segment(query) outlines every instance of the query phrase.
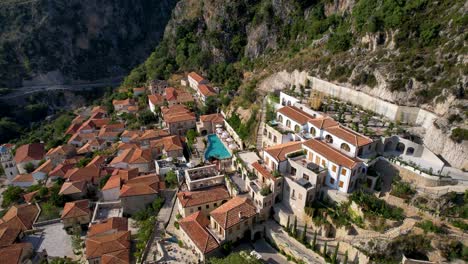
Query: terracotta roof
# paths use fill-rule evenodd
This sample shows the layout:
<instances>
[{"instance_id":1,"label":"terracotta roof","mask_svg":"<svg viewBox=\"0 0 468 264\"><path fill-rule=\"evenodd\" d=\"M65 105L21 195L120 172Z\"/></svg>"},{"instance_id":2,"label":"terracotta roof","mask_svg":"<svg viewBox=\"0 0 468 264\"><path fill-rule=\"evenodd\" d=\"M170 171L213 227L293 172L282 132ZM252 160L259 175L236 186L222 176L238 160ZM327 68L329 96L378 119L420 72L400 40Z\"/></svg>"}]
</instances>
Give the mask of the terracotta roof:
<instances>
[{"instance_id":1,"label":"terracotta roof","mask_svg":"<svg viewBox=\"0 0 468 264\"><path fill-rule=\"evenodd\" d=\"M199 89L200 93L206 97L208 96L212 96L216 95L215 91L209 86L204 84L199 84L198 87L198 91Z\"/></svg>"},{"instance_id":2,"label":"terracotta roof","mask_svg":"<svg viewBox=\"0 0 468 264\"><path fill-rule=\"evenodd\" d=\"M65 132L66 135L70 135L74 134L78 131L81 126L81 123L72 123L69 127Z\"/></svg>"},{"instance_id":3,"label":"terracotta roof","mask_svg":"<svg viewBox=\"0 0 468 264\"><path fill-rule=\"evenodd\" d=\"M266 148L264 151L271 155L273 157L278 161L282 161L286 160L286 154L300 150L302 147L302 142L298 141L291 141L293 142L289 142L281 144Z\"/></svg>"},{"instance_id":4,"label":"terracotta roof","mask_svg":"<svg viewBox=\"0 0 468 264\"><path fill-rule=\"evenodd\" d=\"M84 154L92 152L94 147L99 149L105 142L104 140L100 139L93 139L89 141L80 148L77 150L77 154Z\"/></svg>"},{"instance_id":5,"label":"terracotta roof","mask_svg":"<svg viewBox=\"0 0 468 264\"><path fill-rule=\"evenodd\" d=\"M222 200L226 200L230 198L229 193L224 186L219 186L217 187L213 187L208 189L196 191L183 191L177 193L177 197L181 204L183 208L195 206Z\"/></svg>"},{"instance_id":6,"label":"terracotta roof","mask_svg":"<svg viewBox=\"0 0 468 264\"><path fill-rule=\"evenodd\" d=\"M272 180L274 181L277 179L271 174L272 173L268 170L261 164L257 161L257 162L252 163L252 167L256 170L264 177Z\"/></svg>"},{"instance_id":7,"label":"terracotta roof","mask_svg":"<svg viewBox=\"0 0 468 264\"><path fill-rule=\"evenodd\" d=\"M278 113L280 113L298 123L302 125L315 118L313 116L296 107L292 106L284 106L278 110Z\"/></svg>"},{"instance_id":8,"label":"terracotta roof","mask_svg":"<svg viewBox=\"0 0 468 264\"><path fill-rule=\"evenodd\" d=\"M9 260L6 262L13 264L18 264L23 263L22 257L25 251L30 252L32 252L33 248L32 244L30 243L16 243L6 247L0 248L0 259L5 260Z\"/></svg>"},{"instance_id":9,"label":"terracotta roof","mask_svg":"<svg viewBox=\"0 0 468 264\"><path fill-rule=\"evenodd\" d=\"M210 213L211 217L225 230L237 224L243 220L247 218L253 217L256 213L256 208L253 204L251 200L245 197L237 196L215 209Z\"/></svg>"},{"instance_id":10,"label":"terracotta roof","mask_svg":"<svg viewBox=\"0 0 468 264\"><path fill-rule=\"evenodd\" d=\"M161 190L165 188L165 185L163 181L161 181L159 176L155 174L151 174L149 175L145 175L136 177L127 181L122 187L120 191L120 197L136 196L140 195L157 194Z\"/></svg>"},{"instance_id":11,"label":"terracotta roof","mask_svg":"<svg viewBox=\"0 0 468 264\"><path fill-rule=\"evenodd\" d=\"M324 129L329 127L338 125L339 123L330 117L320 117L322 118L318 118L311 120L309 120L309 124L310 123L319 129Z\"/></svg>"},{"instance_id":12,"label":"terracotta roof","mask_svg":"<svg viewBox=\"0 0 468 264\"><path fill-rule=\"evenodd\" d=\"M144 87L136 87L138 88L133 88L133 91L136 92L143 92L147 89Z\"/></svg>"},{"instance_id":13,"label":"terracotta roof","mask_svg":"<svg viewBox=\"0 0 468 264\"><path fill-rule=\"evenodd\" d=\"M214 113L216 114L205 115L201 115L200 117L200 121L205 122L222 123L224 123L224 119L223 115L219 113Z\"/></svg>"},{"instance_id":14,"label":"terracotta roof","mask_svg":"<svg viewBox=\"0 0 468 264\"><path fill-rule=\"evenodd\" d=\"M87 238L85 242L86 246L86 253L87 259L97 258L109 253L121 251L123 250L129 253L130 245L130 231L120 231L115 233L109 234L104 234L92 236Z\"/></svg>"},{"instance_id":15,"label":"terracotta roof","mask_svg":"<svg viewBox=\"0 0 468 264\"><path fill-rule=\"evenodd\" d=\"M101 264L126 264L130 263L130 255L128 250L119 250L121 251L117 251L109 253L104 254L101 258Z\"/></svg>"},{"instance_id":16,"label":"terracotta roof","mask_svg":"<svg viewBox=\"0 0 468 264\"><path fill-rule=\"evenodd\" d=\"M204 78L197 73L196 72L192 72L188 74L188 77L192 78L194 80L199 83L205 80Z\"/></svg>"},{"instance_id":17,"label":"terracotta roof","mask_svg":"<svg viewBox=\"0 0 468 264\"><path fill-rule=\"evenodd\" d=\"M91 225L88 231L87 236L92 236L103 233L111 233L121 231L127 231L128 229L128 222L127 218L123 217L112 217L107 219L102 222L94 224Z\"/></svg>"},{"instance_id":18,"label":"terracotta roof","mask_svg":"<svg viewBox=\"0 0 468 264\"><path fill-rule=\"evenodd\" d=\"M129 149L126 149L111 161L110 164L113 165L121 162L130 164L141 163L147 163L151 161L151 150L147 149L133 148Z\"/></svg>"},{"instance_id":19,"label":"terracotta roof","mask_svg":"<svg viewBox=\"0 0 468 264\"><path fill-rule=\"evenodd\" d=\"M102 187L102 191L110 189L119 188L120 191L120 189L121 179L119 175L113 175L107 180L106 184Z\"/></svg>"},{"instance_id":20,"label":"terracotta roof","mask_svg":"<svg viewBox=\"0 0 468 264\"><path fill-rule=\"evenodd\" d=\"M358 147L363 146L369 144L373 142L372 139L371 139L352 130L347 128L340 125L332 127L329 127L324 130L335 136L353 145Z\"/></svg>"},{"instance_id":21,"label":"terracotta roof","mask_svg":"<svg viewBox=\"0 0 468 264\"><path fill-rule=\"evenodd\" d=\"M71 124L80 124L84 122L86 119L87 121L87 117L82 115L77 115L71 122Z\"/></svg>"},{"instance_id":22,"label":"terracotta roof","mask_svg":"<svg viewBox=\"0 0 468 264\"><path fill-rule=\"evenodd\" d=\"M86 181L74 181L70 182L66 181L68 182L64 182L59 192L60 195L68 195L82 193L85 191L86 187Z\"/></svg>"},{"instance_id":23,"label":"terracotta roof","mask_svg":"<svg viewBox=\"0 0 468 264\"><path fill-rule=\"evenodd\" d=\"M138 176L139 172L138 168L133 168L131 169L119 169L114 171L112 175L117 175L119 176L121 180L125 182Z\"/></svg>"},{"instance_id":24,"label":"terracotta roof","mask_svg":"<svg viewBox=\"0 0 468 264\"><path fill-rule=\"evenodd\" d=\"M130 105L132 106L128 106L127 109L129 112L137 112L139 109L140 108L136 105Z\"/></svg>"},{"instance_id":25,"label":"terracotta roof","mask_svg":"<svg viewBox=\"0 0 468 264\"><path fill-rule=\"evenodd\" d=\"M107 109L105 107L101 106L95 106L91 111L92 114L99 113L107 113Z\"/></svg>"},{"instance_id":26,"label":"terracotta roof","mask_svg":"<svg viewBox=\"0 0 468 264\"><path fill-rule=\"evenodd\" d=\"M32 182L30 183L34 182L34 176L33 178L32 174L19 174L13 178L12 182L18 183L21 182Z\"/></svg>"},{"instance_id":27,"label":"terracotta roof","mask_svg":"<svg viewBox=\"0 0 468 264\"><path fill-rule=\"evenodd\" d=\"M2 225L1 227L0 225L0 248L3 247L8 246L14 243L16 239L21 232L21 230L16 228L10 228L6 225Z\"/></svg>"},{"instance_id":28,"label":"terracotta roof","mask_svg":"<svg viewBox=\"0 0 468 264\"><path fill-rule=\"evenodd\" d=\"M168 131L167 130L157 129L151 129L143 132L143 134L137 139L140 140L149 140L156 139L170 135Z\"/></svg>"},{"instance_id":29,"label":"terracotta roof","mask_svg":"<svg viewBox=\"0 0 468 264\"><path fill-rule=\"evenodd\" d=\"M153 95L149 95L148 98L149 102L152 102L150 103L156 106L162 105L164 102L164 97L162 95L156 94L151 94Z\"/></svg>"},{"instance_id":30,"label":"terracotta roof","mask_svg":"<svg viewBox=\"0 0 468 264\"><path fill-rule=\"evenodd\" d=\"M121 100L113 100L113 105L122 105L126 106L133 105L135 100L127 98L129 99Z\"/></svg>"},{"instance_id":31,"label":"terracotta roof","mask_svg":"<svg viewBox=\"0 0 468 264\"><path fill-rule=\"evenodd\" d=\"M75 147L74 146L69 144L64 144L66 145L62 145L55 148L51 148L46 154L46 156L55 155L67 155L75 151Z\"/></svg>"},{"instance_id":32,"label":"terracotta roof","mask_svg":"<svg viewBox=\"0 0 468 264\"><path fill-rule=\"evenodd\" d=\"M64 177L67 171L73 168L74 166L74 164L66 164L62 163L62 164L57 165L53 170L49 172L50 177L51 176L55 176Z\"/></svg>"},{"instance_id":33,"label":"terracotta roof","mask_svg":"<svg viewBox=\"0 0 468 264\"><path fill-rule=\"evenodd\" d=\"M105 157L101 156L102 155L98 155L94 157L86 166L87 167L100 168L105 162Z\"/></svg>"},{"instance_id":34,"label":"terracotta roof","mask_svg":"<svg viewBox=\"0 0 468 264\"><path fill-rule=\"evenodd\" d=\"M69 139L68 143L70 144L75 141L83 143L91 140L96 139L97 135L97 132L92 132L94 133L90 133L82 134L76 133Z\"/></svg>"},{"instance_id":35,"label":"terracotta roof","mask_svg":"<svg viewBox=\"0 0 468 264\"><path fill-rule=\"evenodd\" d=\"M130 149L135 149L140 147L138 143L127 143L122 142L118 143L118 144L117 148L119 152L120 153L125 150Z\"/></svg>"},{"instance_id":36,"label":"terracotta roof","mask_svg":"<svg viewBox=\"0 0 468 264\"><path fill-rule=\"evenodd\" d=\"M19 163L32 161L37 160L42 160L44 156L45 152L44 148L44 144L40 143L31 143L33 144L29 144L23 145L21 146L16 149L16 153L14 159L17 164Z\"/></svg>"},{"instance_id":37,"label":"terracotta roof","mask_svg":"<svg viewBox=\"0 0 468 264\"><path fill-rule=\"evenodd\" d=\"M68 170L64 177L70 181L85 181L92 182L93 180L94 179L99 177L100 176L100 172L99 168L91 167L86 167L82 168L75 168Z\"/></svg>"},{"instance_id":38,"label":"terracotta roof","mask_svg":"<svg viewBox=\"0 0 468 264\"><path fill-rule=\"evenodd\" d=\"M180 220L179 223L181 228L189 237L197 247L200 251L206 254L210 252L219 247L217 240L212 236L210 232L208 232L207 228L210 222L206 216L200 211L195 213Z\"/></svg>"},{"instance_id":39,"label":"terracotta roof","mask_svg":"<svg viewBox=\"0 0 468 264\"><path fill-rule=\"evenodd\" d=\"M332 147L323 141L314 139L311 139L303 142L304 146L305 146L320 154L328 160L336 164L349 168L353 168L357 164L362 162L358 159L350 157L338 150Z\"/></svg>"},{"instance_id":40,"label":"terracotta roof","mask_svg":"<svg viewBox=\"0 0 468 264\"><path fill-rule=\"evenodd\" d=\"M172 123L188 121L195 121L196 119L195 114L190 112L191 113L180 113L168 114L164 115L164 121L167 123Z\"/></svg>"},{"instance_id":41,"label":"terracotta roof","mask_svg":"<svg viewBox=\"0 0 468 264\"><path fill-rule=\"evenodd\" d=\"M30 192L23 195L23 197L25 201L25 202L30 203L31 203L34 197L38 194L39 190L35 190L37 191Z\"/></svg>"},{"instance_id":42,"label":"terracotta roof","mask_svg":"<svg viewBox=\"0 0 468 264\"><path fill-rule=\"evenodd\" d=\"M139 130L126 130L122 132L121 137L136 138L142 135L143 133L143 131Z\"/></svg>"},{"instance_id":43,"label":"terracotta roof","mask_svg":"<svg viewBox=\"0 0 468 264\"><path fill-rule=\"evenodd\" d=\"M34 169L33 173L43 172L41 173L46 173L46 174L53 170L54 167L51 160L47 160L40 166L35 170Z\"/></svg>"},{"instance_id":44,"label":"terracotta roof","mask_svg":"<svg viewBox=\"0 0 468 264\"><path fill-rule=\"evenodd\" d=\"M91 215L91 211L89 208L89 200L79 200L77 201L69 202L65 204L61 217L61 219L75 218L78 217L85 216L89 216Z\"/></svg>"},{"instance_id":45,"label":"terracotta roof","mask_svg":"<svg viewBox=\"0 0 468 264\"><path fill-rule=\"evenodd\" d=\"M167 151L181 150L183 149L183 145L181 140L179 136L168 136L170 137L165 137L160 139L154 140L153 139L150 143L151 148L161 147L162 146L166 152Z\"/></svg>"},{"instance_id":46,"label":"terracotta roof","mask_svg":"<svg viewBox=\"0 0 468 264\"><path fill-rule=\"evenodd\" d=\"M39 210L35 204L24 204L20 205L13 205L2 218L3 223L7 225L8 227L13 228L20 229L24 231L31 229L34 222L39 212Z\"/></svg>"}]
</instances>

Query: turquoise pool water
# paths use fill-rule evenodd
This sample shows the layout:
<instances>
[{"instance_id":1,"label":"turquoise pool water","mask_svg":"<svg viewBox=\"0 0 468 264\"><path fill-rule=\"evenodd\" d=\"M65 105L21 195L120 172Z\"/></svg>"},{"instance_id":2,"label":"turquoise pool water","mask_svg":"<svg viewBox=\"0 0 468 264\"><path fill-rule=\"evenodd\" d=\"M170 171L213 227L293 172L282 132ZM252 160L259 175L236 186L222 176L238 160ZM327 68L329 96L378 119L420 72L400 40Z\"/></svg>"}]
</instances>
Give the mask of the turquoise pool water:
<instances>
[{"instance_id":1,"label":"turquoise pool water","mask_svg":"<svg viewBox=\"0 0 468 264\"><path fill-rule=\"evenodd\" d=\"M231 158L232 156L221 141L216 134L212 134L207 136L208 141L208 145L206 150L205 153L205 160L209 160L210 158L225 159Z\"/></svg>"}]
</instances>

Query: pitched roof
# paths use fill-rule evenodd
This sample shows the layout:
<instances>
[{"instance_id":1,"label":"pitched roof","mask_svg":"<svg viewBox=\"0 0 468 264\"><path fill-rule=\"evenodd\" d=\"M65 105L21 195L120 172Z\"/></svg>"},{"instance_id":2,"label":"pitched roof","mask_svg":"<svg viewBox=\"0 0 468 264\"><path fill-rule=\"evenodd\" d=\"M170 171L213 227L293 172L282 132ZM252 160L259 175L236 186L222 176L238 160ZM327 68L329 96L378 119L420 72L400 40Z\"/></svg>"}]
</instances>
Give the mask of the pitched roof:
<instances>
[{"instance_id":1,"label":"pitched roof","mask_svg":"<svg viewBox=\"0 0 468 264\"><path fill-rule=\"evenodd\" d=\"M17 164L19 163L43 159L45 152L44 148L44 144L40 143L33 143L31 144L22 145L16 149L16 153L14 159Z\"/></svg>"},{"instance_id":2,"label":"pitched roof","mask_svg":"<svg viewBox=\"0 0 468 264\"><path fill-rule=\"evenodd\" d=\"M309 121L315 118L311 115L296 107L292 106L284 106L278 110L278 113L280 113L296 122L300 124L304 124Z\"/></svg>"},{"instance_id":3,"label":"pitched roof","mask_svg":"<svg viewBox=\"0 0 468 264\"><path fill-rule=\"evenodd\" d=\"M22 263L22 257L25 251L32 251L33 247L31 243L16 243L6 247L0 248L0 259L5 260L9 260L6 262L13 264L18 264Z\"/></svg>"},{"instance_id":4,"label":"pitched roof","mask_svg":"<svg viewBox=\"0 0 468 264\"><path fill-rule=\"evenodd\" d=\"M219 247L219 244L216 239L212 236L210 232L208 232L207 228L210 223L208 219L202 212L199 211L195 213L180 220L179 223L181 228L190 238L200 251L206 254L210 252Z\"/></svg>"},{"instance_id":5,"label":"pitched roof","mask_svg":"<svg viewBox=\"0 0 468 264\"><path fill-rule=\"evenodd\" d=\"M91 182L94 178L98 178L100 175L100 169L95 167L90 167L86 166L88 167L79 168L75 168L68 170L64 176L64 178L68 179L70 181L86 181Z\"/></svg>"},{"instance_id":6,"label":"pitched roof","mask_svg":"<svg viewBox=\"0 0 468 264\"><path fill-rule=\"evenodd\" d=\"M148 100L152 103L151 104L158 106L158 105L162 105L164 102L164 97L161 95L157 94L153 94L148 96Z\"/></svg>"},{"instance_id":7,"label":"pitched roof","mask_svg":"<svg viewBox=\"0 0 468 264\"><path fill-rule=\"evenodd\" d=\"M159 193L159 191L165 188L165 182L161 181L159 176L155 174L150 174L148 175L138 176L138 177L128 180L122 187L120 191L120 197L125 197L142 195L155 194Z\"/></svg>"},{"instance_id":8,"label":"pitched roof","mask_svg":"<svg viewBox=\"0 0 468 264\"><path fill-rule=\"evenodd\" d=\"M137 87L132 89L134 90L132 91L137 92L143 92L147 89L144 87Z\"/></svg>"},{"instance_id":9,"label":"pitched roof","mask_svg":"<svg viewBox=\"0 0 468 264\"><path fill-rule=\"evenodd\" d=\"M146 163L151 161L151 150L149 149L131 148L123 150L117 157L115 157L109 164L113 165L121 162L130 164L141 163Z\"/></svg>"},{"instance_id":10,"label":"pitched roof","mask_svg":"<svg viewBox=\"0 0 468 264\"><path fill-rule=\"evenodd\" d=\"M96 155L86 166L86 167L99 168L105 163L105 157L104 157L100 155Z\"/></svg>"},{"instance_id":11,"label":"pitched roof","mask_svg":"<svg viewBox=\"0 0 468 264\"><path fill-rule=\"evenodd\" d=\"M138 176L139 172L138 168L133 168L131 169L118 169L113 172L112 175L117 175L119 176L121 180L125 182Z\"/></svg>"},{"instance_id":12,"label":"pitched roof","mask_svg":"<svg viewBox=\"0 0 468 264\"><path fill-rule=\"evenodd\" d=\"M129 250L119 250L121 251L117 251L109 253L102 255L101 260L101 264L126 264L130 263L130 257Z\"/></svg>"},{"instance_id":13,"label":"pitched roof","mask_svg":"<svg viewBox=\"0 0 468 264\"><path fill-rule=\"evenodd\" d=\"M328 132L333 135L334 135L343 140L353 145L358 147L363 146L369 144L373 142L372 139L369 138L352 130L347 128L340 125L337 126L329 127L324 130Z\"/></svg>"},{"instance_id":14,"label":"pitched roof","mask_svg":"<svg viewBox=\"0 0 468 264\"><path fill-rule=\"evenodd\" d=\"M151 148L153 148L162 146L163 147L165 151L170 151L181 150L183 149L183 145L181 140L179 136L169 136L160 139L154 140L153 139L150 143Z\"/></svg>"},{"instance_id":15,"label":"pitched roof","mask_svg":"<svg viewBox=\"0 0 468 264\"><path fill-rule=\"evenodd\" d=\"M166 114L164 117L164 121L167 123L174 123L178 122L191 121L196 119L195 114L193 113L181 113L177 114L177 113L175 114Z\"/></svg>"},{"instance_id":16,"label":"pitched roof","mask_svg":"<svg viewBox=\"0 0 468 264\"><path fill-rule=\"evenodd\" d=\"M183 208L195 206L222 200L226 200L230 198L230 194L224 186L213 187L208 189L196 191L183 191L177 193L177 197L181 204Z\"/></svg>"},{"instance_id":17,"label":"pitched roof","mask_svg":"<svg viewBox=\"0 0 468 264\"><path fill-rule=\"evenodd\" d=\"M209 86L205 84L199 84L198 87L198 89L202 95L207 96L212 96L216 95L215 91Z\"/></svg>"},{"instance_id":18,"label":"pitched roof","mask_svg":"<svg viewBox=\"0 0 468 264\"><path fill-rule=\"evenodd\" d=\"M34 176L33 178L32 174L19 174L13 178L12 182L18 183L23 182L34 182Z\"/></svg>"},{"instance_id":19,"label":"pitched roof","mask_svg":"<svg viewBox=\"0 0 468 264\"><path fill-rule=\"evenodd\" d=\"M26 202L28 203L32 202L33 198L39 193L39 190L35 190L37 191L30 192L23 195L23 197L25 201Z\"/></svg>"},{"instance_id":20,"label":"pitched roof","mask_svg":"<svg viewBox=\"0 0 468 264\"><path fill-rule=\"evenodd\" d=\"M129 98L128 99L122 100L115 100L115 99L112 101L113 105L122 105L126 106L135 104L134 103L134 100Z\"/></svg>"},{"instance_id":21,"label":"pitched roof","mask_svg":"<svg viewBox=\"0 0 468 264\"><path fill-rule=\"evenodd\" d=\"M200 121L205 122L222 123L224 123L224 119L223 115L219 113L214 113L216 114L202 115L200 117Z\"/></svg>"},{"instance_id":22,"label":"pitched roof","mask_svg":"<svg viewBox=\"0 0 468 264\"><path fill-rule=\"evenodd\" d=\"M257 161L253 163L252 162L252 167L256 170L264 177L275 181L276 179L269 170L268 170L261 164Z\"/></svg>"},{"instance_id":23,"label":"pitched roof","mask_svg":"<svg viewBox=\"0 0 468 264\"><path fill-rule=\"evenodd\" d=\"M323 129L334 126L338 125L339 123L332 118L330 117L322 117L314 119L307 121L319 129Z\"/></svg>"},{"instance_id":24,"label":"pitched roof","mask_svg":"<svg viewBox=\"0 0 468 264\"><path fill-rule=\"evenodd\" d=\"M58 165L51 171L49 173L50 176L56 176L63 177L66 173L66 172L74 167L74 164L68 164L62 163Z\"/></svg>"},{"instance_id":25,"label":"pitched roof","mask_svg":"<svg viewBox=\"0 0 468 264\"><path fill-rule=\"evenodd\" d=\"M112 217L107 219L102 222L94 224L91 225L88 231L87 236L92 236L103 233L108 233L122 231L127 231L128 229L128 222L127 218L123 217Z\"/></svg>"},{"instance_id":26,"label":"pitched roof","mask_svg":"<svg viewBox=\"0 0 468 264\"><path fill-rule=\"evenodd\" d=\"M65 204L61 217L61 219L75 218L78 217L85 216L89 216L91 215L91 211L89 208L89 200L79 200L77 201L69 202Z\"/></svg>"},{"instance_id":27,"label":"pitched roof","mask_svg":"<svg viewBox=\"0 0 468 264\"><path fill-rule=\"evenodd\" d=\"M245 197L236 196L230 200L219 207L213 210L210 214L213 219L225 230L237 224L243 220L247 218L253 217L256 213L256 209L251 200Z\"/></svg>"},{"instance_id":28,"label":"pitched roof","mask_svg":"<svg viewBox=\"0 0 468 264\"><path fill-rule=\"evenodd\" d=\"M3 223L9 226L7 227L20 229L24 231L31 229L34 221L39 213L38 207L34 204L23 204L21 205L13 205L2 218Z\"/></svg>"},{"instance_id":29,"label":"pitched roof","mask_svg":"<svg viewBox=\"0 0 468 264\"><path fill-rule=\"evenodd\" d=\"M43 172L41 173L46 173L46 174L50 172L54 167L51 160L47 160L40 166L35 170L34 169L33 173Z\"/></svg>"},{"instance_id":30,"label":"pitched roof","mask_svg":"<svg viewBox=\"0 0 468 264\"><path fill-rule=\"evenodd\" d=\"M318 153L324 157L328 160L336 164L349 168L353 168L357 164L362 162L358 159L350 157L338 150L332 147L323 141L314 139L311 139L303 142L304 146L309 148Z\"/></svg>"},{"instance_id":31,"label":"pitched roof","mask_svg":"<svg viewBox=\"0 0 468 264\"><path fill-rule=\"evenodd\" d=\"M67 195L83 193L85 191L86 187L86 181L70 181L72 182L66 181L68 182L64 182L59 192L60 195Z\"/></svg>"},{"instance_id":32,"label":"pitched roof","mask_svg":"<svg viewBox=\"0 0 468 264\"><path fill-rule=\"evenodd\" d=\"M100 106L96 106L92 108L91 112L92 114L99 113L107 113L107 109L105 107L98 105Z\"/></svg>"},{"instance_id":33,"label":"pitched roof","mask_svg":"<svg viewBox=\"0 0 468 264\"><path fill-rule=\"evenodd\" d=\"M69 144L64 144L66 145L62 145L55 147L57 148L51 148L46 154L46 156L55 155L67 155L72 152L75 151L75 147L74 146Z\"/></svg>"},{"instance_id":34,"label":"pitched roof","mask_svg":"<svg viewBox=\"0 0 468 264\"><path fill-rule=\"evenodd\" d=\"M106 183L102 188L101 190L103 191L111 189L118 188L120 189L121 179L119 175L113 175L108 179Z\"/></svg>"},{"instance_id":35,"label":"pitched roof","mask_svg":"<svg viewBox=\"0 0 468 264\"><path fill-rule=\"evenodd\" d=\"M204 79L204 78L197 73L195 72L190 72L188 75L188 77L192 78L194 80L199 83L200 82L206 79Z\"/></svg>"},{"instance_id":36,"label":"pitched roof","mask_svg":"<svg viewBox=\"0 0 468 264\"><path fill-rule=\"evenodd\" d=\"M87 238L85 242L86 246L86 255L88 259L97 258L109 253L116 252L123 250L129 253L130 245L130 231L119 231L119 232L108 234L95 235Z\"/></svg>"},{"instance_id":37,"label":"pitched roof","mask_svg":"<svg viewBox=\"0 0 468 264\"><path fill-rule=\"evenodd\" d=\"M264 150L266 152L279 161L283 161L286 160L286 154L300 150L302 147L302 142L298 141L291 141L293 142L289 142L269 147Z\"/></svg>"},{"instance_id":38,"label":"pitched roof","mask_svg":"<svg viewBox=\"0 0 468 264\"><path fill-rule=\"evenodd\" d=\"M170 135L168 131L167 130L157 129L151 129L149 130L145 130L142 135L137 139L140 140L148 140L155 139Z\"/></svg>"},{"instance_id":39,"label":"pitched roof","mask_svg":"<svg viewBox=\"0 0 468 264\"><path fill-rule=\"evenodd\" d=\"M14 243L16 239L21 232L21 230L16 228L10 228L6 225L1 225L0 228L0 248L3 247L8 246Z\"/></svg>"}]
</instances>

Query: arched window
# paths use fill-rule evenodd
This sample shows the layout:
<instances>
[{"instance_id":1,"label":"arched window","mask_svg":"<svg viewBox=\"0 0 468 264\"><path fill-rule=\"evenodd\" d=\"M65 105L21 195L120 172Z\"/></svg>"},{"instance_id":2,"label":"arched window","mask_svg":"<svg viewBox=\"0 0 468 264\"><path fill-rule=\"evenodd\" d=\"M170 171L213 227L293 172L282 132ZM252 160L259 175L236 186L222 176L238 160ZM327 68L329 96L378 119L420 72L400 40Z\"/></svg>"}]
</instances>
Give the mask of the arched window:
<instances>
[{"instance_id":1,"label":"arched window","mask_svg":"<svg viewBox=\"0 0 468 264\"><path fill-rule=\"evenodd\" d=\"M288 120L286 120L286 126L289 128L291 128L291 122L288 118Z\"/></svg>"},{"instance_id":2,"label":"arched window","mask_svg":"<svg viewBox=\"0 0 468 264\"><path fill-rule=\"evenodd\" d=\"M281 115L278 116L278 120L281 124L283 121L283 116Z\"/></svg>"},{"instance_id":3,"label":"arched window","mask_svg":"<svg viewBox=\"0 0 468 264\"><path fill-rule=\"evenodd\" d=\"M311 127L309 132L313 138L314 137L316 136L316 129L313 127Z\"/></svg>"},{"instance_id":4,"label":"arched window","mask_svg":"<svg viewBox=\"0 0 468 264\"><path fill-rule=\"evenodd\" d=\"M284 98L283 97L281 105L282 104L284 107L286 104L286 102Z\"/></svg>"},{"instance_id":5,"label":"arched window","mask_svg":"<svg viewBox=\"0 0 468 264\"><path fill-rule=\"evenodd\" d=\"M413 155L415 150L414 149L413 147L409 147L406 152L406 155L412 156Z\"/></svg>"},{"instance_id":6,"label":"arched window","mask_svg":"<svg viewBox=\"0 0 468 264\"><path fill-rule=\"evenodd\" d=\"M289 106L291 106L291 101L288 101L287 104Z\"/></svg>"},{"instance_id":7,"label":"arched window","mask_svg":"<svg viewBox=\"0 0 468 264\"><path fill-rule=\"evenodd\" d=\"M404 153L405 147L405 145L403 143L399 142L396 147L396 151L400 153Z\"/></svg>"},{"instance_id":8,"label":"arched window","mask_svg":"<svg viewBox=\"0 0 468 264\"><path fill-rule=\"evenodd\" d=\"M346 151L349 152L350 150L350 148L348 144L344 143L342 143L340 147L341 149Z\"/></svg>"},{"instance_id":9,"label":"arched window","mask_svg":"<svg viewBox=\"0 0 468 264\"><path fill-rule=\"evenodd\" d=\"M267 129L265 128L263 132L263 135L266 136L267 134Z\"/></svg>"},{"instance_id":10,"label":"arched window","mask_svg":"<svg viewBox=\"0 0 468 264\"><path fill-rule=\"evenodd\" d=\"M296 133L300 132L300 126L299 125L295 125L294 130Z\"/></svg>"},{"instance_id":11,"label":"arched window","mask_svg":"<svg viewBox=\"0 0 468 264\"><path fill-rule=\"evenodd\" d=\"M327 143L333 143L333 139L331 135L326 135L325 139Z\"/></svg>"}]
</instances>

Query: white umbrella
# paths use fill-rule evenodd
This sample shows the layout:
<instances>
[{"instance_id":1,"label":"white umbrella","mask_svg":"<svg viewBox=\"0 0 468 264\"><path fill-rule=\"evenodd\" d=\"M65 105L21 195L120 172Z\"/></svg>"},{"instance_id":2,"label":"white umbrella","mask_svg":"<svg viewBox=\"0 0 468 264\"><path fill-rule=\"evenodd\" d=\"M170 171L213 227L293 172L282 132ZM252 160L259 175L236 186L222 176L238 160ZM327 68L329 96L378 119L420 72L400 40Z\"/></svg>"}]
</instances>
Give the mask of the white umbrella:
<instances>
[{"instance_id":1,"label":"white umbrella","mask_svg":"<svg viewBox=\"0 0 468 264\"><path fill-rule=\"evenodd\" d=\"M218 128L216 129L217 133L220 133L224 130L222 128Z\"/></svg>"},{"instance_id":2,"label":"white umbrella","mask_svg":"<svg viewBox=\"0 0 468 264\"><path fill-rule=\"evenodd\" d=\"M234 140L231 138L227 138L226 141L228 142L232 142Z\"/></svg>"},{"instance_id":3,"label":"white umbrella","mask_svg":"<svg viewBox=\"0 0 468 264\"><path fill-rule=\"evenodd\" d=\"M235 149L238 147L234 144L230 144L229 147L231 149Z\"/></svg>"},{"instance_id":4,"label":"white umbrella","mask_svg":"<svg viewBox=\"0 0 468 264\"><path fill-rule=\"evenodd\" d=\"M227 132L223 132L222 137L224 139L229 137L229 134Z\"/></svg>"},{"instance_id":5,"label":"white umbrella","mask_svg":"<svg viewBox=\"0 0 468 264\"><path fill-rule=\"evenodd\" d=\"M217 123L216 128L222 128L223 126L224 125L218 124Z\"/></svg>"}]
</instances>

